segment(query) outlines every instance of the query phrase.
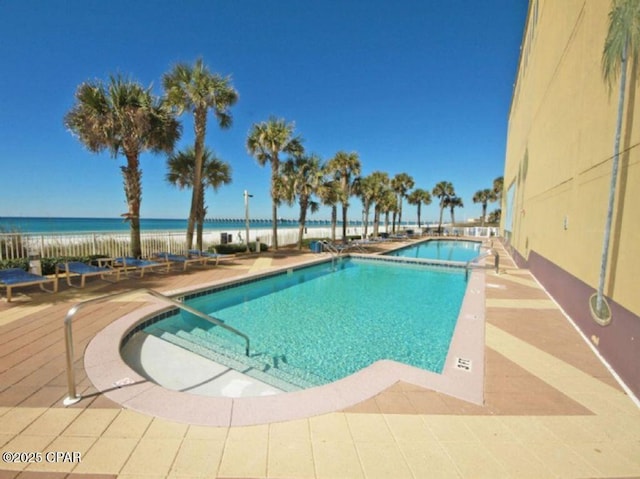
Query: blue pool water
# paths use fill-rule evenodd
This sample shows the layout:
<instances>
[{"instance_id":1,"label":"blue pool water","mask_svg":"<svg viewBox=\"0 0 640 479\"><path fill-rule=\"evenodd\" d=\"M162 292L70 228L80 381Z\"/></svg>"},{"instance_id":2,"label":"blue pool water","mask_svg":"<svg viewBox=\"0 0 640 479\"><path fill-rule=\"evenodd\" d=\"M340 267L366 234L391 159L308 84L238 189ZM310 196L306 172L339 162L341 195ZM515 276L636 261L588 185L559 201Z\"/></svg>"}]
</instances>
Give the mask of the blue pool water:
<instances>
[{"instance_id":1,"label":"blue pool water","mask_svg":"<svg viewBox=\"0 0 640 479\"><path fill-rule=\"evenodd\" d=\"M457 240L430 240L425 242L420 243L388 253L389 256L407 257L411 258L430 259L465 262L477 257L480 253L480 242Z\"/></svg>"},{"instance_id":2,"label":"blue pool water","mask_svg":"<svg viewBox=\"0 0 640 479\"><path fill-rule=\"evenodd\" d=\"M381 359L390 359L436 372L442 371L467 284L463 272L450 268L437 269L422 265L400 265L395 262L343 258L334 270L330 263L309 267L218 291L208 295L186 300L190 306L222 320L250 337L252 359L260 358L269 364L268 368L285 368L302 373L309 382L316 385L331 382L351 374ZM154 324L151 328L180 329L200 339L207 336L214 342L236 350L239 356L245 344L224 330L193 316L177 315Z\"/></svg>"}]
</instances>

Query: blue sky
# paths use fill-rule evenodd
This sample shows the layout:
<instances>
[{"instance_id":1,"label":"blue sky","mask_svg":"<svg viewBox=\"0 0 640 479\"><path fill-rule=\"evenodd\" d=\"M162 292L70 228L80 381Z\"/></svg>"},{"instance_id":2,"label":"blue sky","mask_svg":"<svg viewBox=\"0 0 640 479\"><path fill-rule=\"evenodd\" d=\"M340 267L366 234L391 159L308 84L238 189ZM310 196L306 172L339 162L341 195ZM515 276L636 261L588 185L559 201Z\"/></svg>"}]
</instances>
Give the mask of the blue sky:
<instances>
[{"instance_id":1,"label":"blue sky","mask_svg":"<svg viewBox=\"0 0 640 479\"><path fill-rule=\"evenodd\" d=\"M377 170L410 174L419 188L431 190L438 181L451 181L466 206L455 213L458 220L480 215L480 206L471 202L475 190L490 187L494 178L503 174L508 115L527 9L527 0L334 0L312 1L288 0L197 0L173 1L87 0L49 1L40 0L3 0L0 4L0 154L2 185L0 192L0 216L67 216L116 217L126 211L120 168L125 159L91 153L63 127L63 116L73 106L75 89L83 82L121 73L162 94L161 79L175 64L202 58L212 71L230 77L239 94L230 130L221 130L210 115L206 144L233 167L233 183L205 196L211 217L244 217L243 190L250 190L252 217L270 218L269 167L261 167L246 151L246 136L253 124L275 116L294 123L307 151L328 160L339 150L358 152L365 175ZM190 194L165 183L166 156L145 154L140 158L143 171L142 217L153 218L185 218L189 212ZM182 149L194 143L191 117L182 115L183 135L176 149ZM423 209L422 220L437 219L436 203ZM353 198L349 218L361 219L361 203ZM281 207L280 217L297 218L298 208ZM416 219L416 207L405 204L403 218ZM329 219L329 211L323 208L311 218Z\"/></svg>"}]
</instances>

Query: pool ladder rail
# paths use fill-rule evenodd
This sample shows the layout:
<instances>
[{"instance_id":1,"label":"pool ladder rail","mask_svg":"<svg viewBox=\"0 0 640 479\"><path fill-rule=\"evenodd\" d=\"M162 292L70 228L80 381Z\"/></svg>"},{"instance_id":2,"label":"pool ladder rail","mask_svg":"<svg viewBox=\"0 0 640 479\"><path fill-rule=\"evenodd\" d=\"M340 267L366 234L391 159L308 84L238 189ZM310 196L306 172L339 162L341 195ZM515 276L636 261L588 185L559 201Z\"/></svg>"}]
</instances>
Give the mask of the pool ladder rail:
<instances>
[{"instance_id":1,"label":"pool ladder rail","mask_svg":"<svg viewBox=\"0 0 640 479\"><path fill-rule=\"evenodd\" d=\"M205 314L181 302L148 288L141 288L131 291L126 291L107 295L83 301L70 308L64 320L66 356L67 381L68 385L68 395L64 398L63 403L66 406L73 405L83 398L77 394L76 388L75 373L73 365L74 359L74 350L72 328L73 319L77 312L86 305L106 301L116 297L144 293L148 294L164 302L194 315L245 339L245 354L249 357L250 347L250 340L247 335L228 325L216 318Z\"/></svg>"},{"instance_id":2,"label":"pool ladder rail","mask_svg":"<svg viewBox=\"0 0 640 479\"><path fill-rule=\"evenodd\" d=\"M498 253L496 250L488 249L487 251L466 262L465 267L465 279L468 280L469 272L474 266L479 266L479 261L485 258L490 256L494 256L494 265L496 274L499 274L499 266L500 258Z\"/></svg>"}]
</instances>

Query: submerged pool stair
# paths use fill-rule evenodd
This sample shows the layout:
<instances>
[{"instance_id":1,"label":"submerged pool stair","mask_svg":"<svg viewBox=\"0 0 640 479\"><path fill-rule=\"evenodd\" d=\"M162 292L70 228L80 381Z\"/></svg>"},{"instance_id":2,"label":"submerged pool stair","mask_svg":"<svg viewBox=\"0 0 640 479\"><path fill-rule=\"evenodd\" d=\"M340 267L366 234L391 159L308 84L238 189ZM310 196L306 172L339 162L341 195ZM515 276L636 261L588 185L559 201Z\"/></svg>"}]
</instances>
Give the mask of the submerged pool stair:
<instances>
[{"instance_id":1,"label":"submerged pool stair","mask_svg":"<svg viewBox=\"0 0 640 479\"><path fill-rule=\"evenodd\" d=\"M198 327L184 327L179 325L163 324L164 325L155 324L146 328L145 332L175 345L261 381L284 391L289 392L308 388L327 383L328 380L289 365L281 358L264 353L252 352L248 357L238 344L224 338L217 334Z\"/></svg>"}]
</instances>

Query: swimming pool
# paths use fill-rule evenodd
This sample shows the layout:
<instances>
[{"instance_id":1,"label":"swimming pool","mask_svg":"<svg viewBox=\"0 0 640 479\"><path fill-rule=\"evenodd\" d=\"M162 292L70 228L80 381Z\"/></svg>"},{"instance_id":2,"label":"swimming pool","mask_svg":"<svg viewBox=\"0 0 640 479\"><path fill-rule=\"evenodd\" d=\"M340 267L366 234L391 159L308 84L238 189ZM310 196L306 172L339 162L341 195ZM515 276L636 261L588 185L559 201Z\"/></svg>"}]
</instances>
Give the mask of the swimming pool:
<instances>
[{"instance_id":1,"label":"swimming pool","mask_svg":"<svg viewBox=\"0 0 640 479\"><path fill-rule=\"evenodd\" d=\"M388 256L393 256L426 259L432 259L450 261L457 261L466 262L476 257L480 254L480 247L481 243L476 241L456 240L443 240L435 239L416 244L387 253Z\"/></svg>"},{"instance_id":2,"label":"swimming pool","mask_svg":"<svg viewBox=\"0 0 640 479\"><path fill-rule=\"evenodd\" d=\"M251 337L251 357L244 357L244 343L220 328L188 314L179 313L148 326L145 331L215 360L235 362L234 367L250 372L267 372L278 386L284 381L294 386L291 390L329 383L349 375L381 359L389 359L438 373L442 371L467 285L463 271L452 268L439 268L392 261L344 258L334 266L331 262L289 271L270 277L211 291L207 294L185 299L187 304L217 318ZM269 378L261 376L268 383Z\"/></svg>"}]
</instances>

